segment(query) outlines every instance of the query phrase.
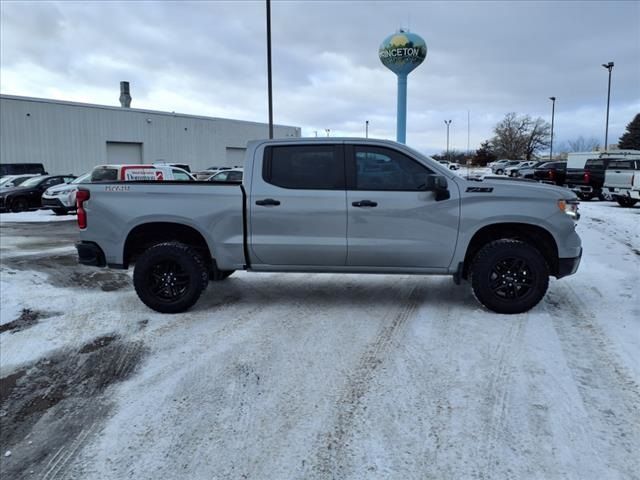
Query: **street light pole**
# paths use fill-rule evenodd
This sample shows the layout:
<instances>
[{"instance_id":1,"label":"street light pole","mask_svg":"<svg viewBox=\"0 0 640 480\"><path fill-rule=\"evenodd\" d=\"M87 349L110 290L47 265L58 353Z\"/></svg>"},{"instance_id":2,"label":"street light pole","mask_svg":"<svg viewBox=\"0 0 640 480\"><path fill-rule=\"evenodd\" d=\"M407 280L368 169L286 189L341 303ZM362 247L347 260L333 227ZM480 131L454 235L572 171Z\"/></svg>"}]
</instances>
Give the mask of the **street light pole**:
<instances>
[{"instance_id":1,"label":"street light pole","mask_svg":"<svg viewBox=\"0 0 640 480\"><path fill-rule=\"evenodd\" d=\"M267 63L268 85L268 104L269 126L269 139L273 139L273 113L272 90L272 72L271 49L271 4L270 0L266 0L266 19L267 41Z\"/></svg>"},{"instance_id":2,"label":"street light pole","mask_svg":"<svg viewBox=\"0 0 640 480\"><path fill-rule=\"evenodd\" d=\"M367 120L366 119L365 126L365 138L369 138L368 137L369 121Z\"/></svg>"},{"instance_id":3,"label":"street light pole","mask_svg":"<svg viewBox=\"0 0 640 480\"><path fill-rule=\"evenodd\" d=\"M607 105L606 118L605 137L605 141L604 150L607 151L608 149L608 134L609 114L610 100L611 80L611 76L612 70L614 66L614 62L609 62L606 64L602 64L603 67L609 71L608 80L608 86Z\"/></svg>"},{"instance_id":4,"label":"street light pole","mask_svg":"<svg viewBox=\"0 0 640 480\"><path fill-rule=\"evenodd\" d=\"M549 98L552 102L552 112L551 133L551 137L550 148L549 161L552 161L553 143L554 125L554 121L555 105L556 97L549 97Z\"/></svg>"},{"instance_id":5,"label":"street light pole","mask_svg":"<svg viewBox=\"0 0 640 480\"><path fill-rule=\"evenodd\" d=\"M446 123L447 129L447 139L446 156L448 161L450 160L449 155L449 128L452 121L453 120L444 120L445 125Z\"/></svg>"}]
</instances>

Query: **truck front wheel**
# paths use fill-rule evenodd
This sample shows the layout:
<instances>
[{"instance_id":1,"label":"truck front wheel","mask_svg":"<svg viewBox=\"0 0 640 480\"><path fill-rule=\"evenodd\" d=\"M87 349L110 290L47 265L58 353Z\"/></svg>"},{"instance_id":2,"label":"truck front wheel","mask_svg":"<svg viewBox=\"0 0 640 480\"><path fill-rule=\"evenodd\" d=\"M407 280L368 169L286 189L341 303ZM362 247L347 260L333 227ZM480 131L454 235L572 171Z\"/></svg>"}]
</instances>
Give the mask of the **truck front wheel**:
<instances>
[{"instance_id":1,"label":"truck front wheel","mask_svg":"<svg viewBox=\"0 0 640 480\"><path fill-rule=\"evenodd\" d=\"M473 261L471 268L471 280L473 292L478 301L489 309L498 313L515 314L527 311L539 303L547 291L549 278L549 268L543 256L536 248L522 241L507 239L501 239L489 243L479 250Z\"/></svg>"},{"instance_id":2,"label":"truck front wheel","mask_svg":"<svg viewBox=\"0 0 640 480\"><path fill-rule=\"evenodd\" d=\"M135 290L142 302L150 308L162 313L177 313L184 312L194 305L208 284L208 271L201 256L191 246L178 242L168 242L155 245L146 250L136 261L133 278Z\"/></svg>"},{"instance_id":3,"label":"truck front wheel","mask_svg":"<svg viewBox=\"0 0 640 480\"><path fill-rule=\"evenodd\" d=\"M615 199L619 205L626 208L633 207L637 202L637 200L629 197L623 196L617 196Z\"/></svg>"}]
</instances>

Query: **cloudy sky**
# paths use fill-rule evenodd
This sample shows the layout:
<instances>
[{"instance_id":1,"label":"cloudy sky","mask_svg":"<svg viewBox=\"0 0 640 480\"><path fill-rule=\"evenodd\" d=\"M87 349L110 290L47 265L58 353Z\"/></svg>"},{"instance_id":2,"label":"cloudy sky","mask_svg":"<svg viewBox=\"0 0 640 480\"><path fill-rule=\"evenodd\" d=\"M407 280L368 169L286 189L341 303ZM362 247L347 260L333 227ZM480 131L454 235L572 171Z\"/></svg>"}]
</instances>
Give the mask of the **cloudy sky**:
<instances>
[{"instance_id":1,"label":"cloudy sky","mask_svg":"<svg viewBox=\"0 0 640 480\"><path fill-rule=\"evenodd\" d=\"M382 40L402 26L424 37L428 47L427 60L409 76L407 144L431 154L446 147L445 119L451 119L451 148L467 149L467 115L470 111L470 148L491 136L492 127L509 111L551 119L551 96L556 96L555 136L558 144L582 135L604 141L608 71L600 65L614 60L609 139L613 144L640 108L640 1L565 1L510 2L272 1L272 39L274 87L274 118L277 123L302 127L304 137L323 134L364 136L365 120L370 120L370 136L395 139L396 77L380 63L376 53ZM52 2L1 2L0 93L113 105L119 105L119 80L131 81L133 107L257 121L267 121L265 2L238 1Z\"/></svg>"}]
</instances>

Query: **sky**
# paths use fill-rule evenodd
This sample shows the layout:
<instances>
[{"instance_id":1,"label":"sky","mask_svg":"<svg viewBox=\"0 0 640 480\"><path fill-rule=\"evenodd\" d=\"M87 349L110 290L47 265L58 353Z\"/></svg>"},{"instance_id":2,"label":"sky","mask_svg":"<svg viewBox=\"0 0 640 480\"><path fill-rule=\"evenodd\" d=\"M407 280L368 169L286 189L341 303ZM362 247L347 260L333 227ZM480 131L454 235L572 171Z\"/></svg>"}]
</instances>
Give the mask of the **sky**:
<instances>
[{"instance_id":1,"label":"sky","mask_svg":"<svg viewBox=\"0 0 640 480\"><path fill-rule=\"evenodd\" d=\"M396 139L396 76L382 65L377 55L381 41L403 27L423 37L429 50L425 62L410 74L408 81L407 144L428 154L446 150L446 120L451 120L450 149L475 149L492 135L493 127L510 111L551 121L551 96L555 96L554 150L580 136L604 143L608 72L601 64L613 61L608 143L616 143L627 125L640 110L640 1L435 2L365 1L271 1L274 123L301 127L303 136L325 135L364 136L367 119L371 137ZM268 122L265 2L259 1L31 2L0 2L0 93L119 106L119 81L131 82L132 107L263 122Z\"/></svg>"}]
</instances>

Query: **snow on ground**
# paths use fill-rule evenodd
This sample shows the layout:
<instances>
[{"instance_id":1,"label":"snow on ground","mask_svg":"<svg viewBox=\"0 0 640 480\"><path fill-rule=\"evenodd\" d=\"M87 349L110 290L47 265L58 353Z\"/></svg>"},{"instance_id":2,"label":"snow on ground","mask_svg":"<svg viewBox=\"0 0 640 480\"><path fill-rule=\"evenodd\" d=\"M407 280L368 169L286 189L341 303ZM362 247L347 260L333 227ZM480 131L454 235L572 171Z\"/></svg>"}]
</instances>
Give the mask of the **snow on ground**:
<instances>
[{"instance_id":1,"label":"snow on ground","mask_svg":"<svg viewBox=\"0 0 640 480\"><path fill-rule=\"evenodd\" d=\"M151 479L270 478L338 479L509 478L580 479L639 478L640 424L640 296L640 208L624 209L610 202L581 203L582 218L577 227L584 244L584 259L576 275L552 282L544 302L526 314L505 317L487 311L476 303L467 284L457 288L448 277L236 273L224 282L212 283L192 312L178 315L160 315L144 307L131 288L130 272L101 270L77 265L72 251L32 249L40 240L11 239L11 247L0 251L1 328L20 316L27 328L0 333L0 377L29 392L29 384L53 378L36 392L53 406L35 400L16 409L2 399L0 422L7 421L8 442L0 435L1 451L12 450L12 456L0 459L4 471L15 472L15 478ZM12 412L31 412L29 418Z\"/></svg>"},{"instance_id":2,"label":"snow on ground","mask_svg":"<svg viewBox=\"0 0 640 480\"><path fill-rule=\"evenodd\" d=\"M10 222L31 223L61 221L76 221L76 215L56 215L53 211L41 209L39 210L15 213L0 213L0 223Z\"/></svg>"}]
</instances>

